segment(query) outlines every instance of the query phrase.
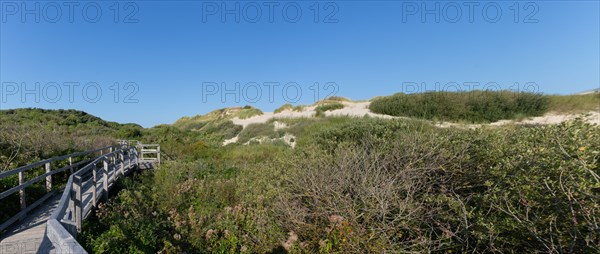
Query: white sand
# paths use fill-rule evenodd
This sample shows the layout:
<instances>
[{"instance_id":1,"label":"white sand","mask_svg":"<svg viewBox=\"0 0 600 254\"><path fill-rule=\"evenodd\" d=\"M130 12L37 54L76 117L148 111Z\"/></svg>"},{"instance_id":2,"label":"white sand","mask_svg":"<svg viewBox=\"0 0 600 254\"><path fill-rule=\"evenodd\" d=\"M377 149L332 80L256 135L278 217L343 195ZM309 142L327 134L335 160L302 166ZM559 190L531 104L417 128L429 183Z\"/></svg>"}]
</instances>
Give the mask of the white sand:
<instances>
[{"instance_id":1,"label":"white sand","mask_svg":"<svg viewBox=\"0 0 600 254\"><path fill-rule=\"evenodd\" d=\"M230 139L224 140L223 145L223 146L234 143L237 143L238 139L239 141L239 136L240 135L236 136Z\"/></svg>"},{"instance_id":2,"label":"white sand","mask_svg":"<svg viewBox=\"0 0 600 254\"><path fill-rule=\"evenodd\" d=\"M277 113L269 112L265 112L261 115L252 117L245 119L233 118L232 120L234 124L243 126L244 128L250 124L261 123L265 123L272 119L287 118L307 118L312 117L316 114L315 110L316 106L305 106L301 111L295 111L290 109ZM371 102L340 102L346 106L341 109L324 112L326 116L337 116L360 117L367 115L373 117L377 117L387 119L391 119L396 117L373 113L368 108Z\"/></svg>"},{"instance_id":3,"label":"white sand","mask_svg":"<svg viewBox=\"0 0 600 254\"><path fill-rule=\"evenodd\" d=\"M449 127L458 127L475 128L479 128L483 126L500 126L509 124L526 125L532 125L536 124L543 125L558 124L566 121L573 120L579 117L583 117L584 120L589 123L600 125L600 111L591 111L585 114L565 114L549 113L543 116L536 117L532 117L521 121L513 120L501 120L493 123L485 124L465 124L453 123L445 122L437 124L436 126L444 128Z\"/></svg>"},{"instance_id":4,"label":"white sand","mask_svg":"<svg viewBox=\"0 0 600 254\"><path fill-rule=\"evenodd\" d=\"M479 128L483 126L500 126L508 124L556 124L583 116L580 114L565 114L549 113L543 116L529 118L521 121L513 120L503 120L488 124L466 124L445 122L434 124L442 128L452 127L467 128ZM265 123L272 119L291 118L307 118L312 117L316 114L315 105L305 107L300 111L296 111L289 109L278 113L266 112L261 115L251 117L246 119L232 118L234 124L243 126L244 128L250 124ZM370 102L351 102L343 101L344 108L325 112L325 116L333 116L362 117L366 115L372 117L387 119L393 119L398 117L373 113L369 109ZM588 112L590 114L584 119L588 122L600 125L600 110ZM287 126L285 123L274 121L274 126L275 130L285 129ZM238 142L238 136L224 141L223 145L234 143ZM293 138L286 135L283 140L292 146L289 141Z\"/></svg>"}]
</instances>

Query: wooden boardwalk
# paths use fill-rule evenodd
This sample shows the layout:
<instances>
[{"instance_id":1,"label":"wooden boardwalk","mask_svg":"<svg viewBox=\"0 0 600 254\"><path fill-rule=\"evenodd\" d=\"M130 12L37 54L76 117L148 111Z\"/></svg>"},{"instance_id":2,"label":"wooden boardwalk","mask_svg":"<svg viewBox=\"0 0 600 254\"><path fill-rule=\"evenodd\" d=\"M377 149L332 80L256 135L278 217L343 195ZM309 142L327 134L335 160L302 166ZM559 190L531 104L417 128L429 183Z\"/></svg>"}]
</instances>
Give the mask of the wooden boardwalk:
<instances>
[{"instance_id":1,"label":"wooden boardwalk","mask_svg":"<svg viewBox=\"0 0 600 254\"><path fill-rule=\"evenodd\" d=\"M89 215L103 197L108 199L108 191L115 184L117 179L130 173L135 169L143 170L153 168L155 163L159 163L159 160L138 160L136 150L126 157L122 152L120 160L117 152L102 156L71 175L66 190L50 192L43 198L39 200L40 204L31 211L10 226L0 237L0 254L27 253L86 253L75 239L77 232L81 230L81 221ZM104 167L96 169L97 162L103 163Z\"/></svg>"},{"instance_id":2,"label":"wooden boardwalk","mask_svg":"<svg viewBox=\"0 0 600 254\"><path fill-rule=\"evenodd\" d=\"M17 225L10 227L0 241L0 254L25 253L52 253L53 247L52 243L45 237L46 223L52 213L58 205L61 195L55 194L44 203L37 208L20 222Z\"/></svg>"}]
</instances>

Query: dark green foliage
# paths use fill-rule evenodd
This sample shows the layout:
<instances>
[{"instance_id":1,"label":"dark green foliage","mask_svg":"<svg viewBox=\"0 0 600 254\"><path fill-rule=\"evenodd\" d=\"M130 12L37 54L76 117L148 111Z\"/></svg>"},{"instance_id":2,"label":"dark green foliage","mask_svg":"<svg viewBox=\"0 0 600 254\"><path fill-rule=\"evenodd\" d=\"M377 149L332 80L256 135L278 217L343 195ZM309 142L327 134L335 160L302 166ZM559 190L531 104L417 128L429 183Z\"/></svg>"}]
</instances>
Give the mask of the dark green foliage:
<instances>
[{"instance_id":1,"label":"dark green foliage","mask_svg":"<svg viewBox=\"0 0 600 254\"><path fill-rule=\"evenodd\" d=\"M370 104L370 110L377 113L395 116L413 117L431 120L452 121L464 121L478 123L485 123L492 122L504 119L513 119L520 117L539 116L547 111L549 103L549 98L540 94L524 93L518 93L507 91L474 91L472 92L430 92L418 94L397 94L376 99Z\"/></svg>"},{"instance_id":2,"label":"dark green foliage","mask_svg":"<svg viewBox=\"0 0 600 254\"><path fill-rule=\"evenodd\" d=\"M102 227L88 243L89 249L97 252L142 251L145 245L134 250L117 249L148 242L152 251L218 252L223 253L251 252L264 253L275 249L308 253L323 252L327 253L440 252L597 253L600 242L595 219L600 217L599 190L600 127L576 121L553 126L510 126L478 130L438 129L419 121L337 118L312 120L291 120L287 122L296 134L301 144L293 150L273 145L232 146L216 149L221 155L204 157L201 162L171 163L156 171L140 186L127 190L126 200L116 200L103 214ZM134 211L139 218L117 217L125 211ZM107 239L116 239L119 244L104 250ZM271 125L256 125L256 131L271 129ZM153 189L142 197L134 196L148 188ZM128 239L120 238L121 232L130 232ZM145 225L156 220L156 228ZM205 145L200 150L209 151L211 146ZM147 200L143 203L131 201L143 198Z\"/></svg>"},{"instance_id":3,"label":"dark green foliage","mask_svg":"<svg viewBox=\"0 0 600 254\"><path fill-rule=\"evenodd\" d=\"M203 125L198 131L164 125L140 130L141 141L159 144L167 160L160 168L146 172L134 180L125 179L123 188L111 202L98 210L96 219L89 220L79 240L92 253L262 253L275 252L308 253L491 253L598 253L600 244L599 222L600 214L600 127L577 120L549 126L505 126L474 129L436 128L424 121L398 119L388 120L369 118L329 117L304 119L276 119L288 125L285 131L296 136L298 144L294 149L274 144L221 146L222 139L234 135L238 128L230 122L217 120ZM503 94L477 94L465 102L461 96L431 97L423 112L438 115L440 107L465 117L487 121L507 112L535 112L545 106L545 99L531 93L507 99ZM240 140L257 136L279 137L281 133L270 123L247 126L240 134ZM76 128L65 132L72 141L66 145L60 142L44 144L57 153L74 148L76 133L87 133ZM121 126L114 129L97 128L111 134L135 134L136 126ZM14 140L4 134L0 147L14 150ZM53 132L42 128L44 139L54 140ZM10 133L20 133L24 130L0 124ZM36 195L44 192L41 184L28 191ZM9 187L14 178L0 182L3 188ZM471 108L467 112L456 104ZM90 118L83 126L95 121Z\"/></svg>"},{"instance_id":4,"label":"dark green foliage","mask_svg":"<svg viewBox=\"0 0 600 254\"><path fill-rule=\"evenodd\" d=\"M328 103L317 106L315 109L316 112L323 112L335 110L344 108L344 105L340 103L334 102L336 103Z\"/></svg>"},{"instance_id":5,"label":"dark green foliage","mask_svg":"<svg viewBox=\"0 0 600 254\"><path fill-rule=\"evenodd\" d=\"M107 146L115 143L117 137L139 136L142 129L139 125L131 124L120 124L106 121L81 111L69 110L19 109L13 110L0 110L0 171L10 170L44 159L92 149ZM16 193L0 201L0 224L20 211L19 195ZM40 181L25 189L28 205L45 195L45 181ZM17 174L0 180L0 193L18 185ZM65 183L68 177L68 172L53 175L53 187L58 188ZM25 179L29 180L45 173L43 166L25 172ZM67 165L65 160L51 164L53 170Z\"/></svg>"}]
</instances>

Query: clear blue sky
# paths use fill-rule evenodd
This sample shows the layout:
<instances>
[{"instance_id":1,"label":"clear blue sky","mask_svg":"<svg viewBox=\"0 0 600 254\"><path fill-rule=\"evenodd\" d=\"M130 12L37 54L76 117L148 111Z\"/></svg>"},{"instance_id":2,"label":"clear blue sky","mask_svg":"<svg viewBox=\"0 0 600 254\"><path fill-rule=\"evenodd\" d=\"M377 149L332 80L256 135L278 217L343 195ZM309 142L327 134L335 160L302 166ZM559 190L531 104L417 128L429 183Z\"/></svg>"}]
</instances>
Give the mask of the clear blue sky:
<instances>
[{"instance_id":1,"label":"clear blue sky","mask_svg":"<svg viewBox=\"0 0 600 254\"><path fill-rule=\"evenodd\" d=\"M597 88L600 83L600 6L598 1L539 1L529 5L525 2L479 2L479 6L457 1L458 6L441 2L384 1L340 1L331 3L310 1L280 2L224 2L196 1L137 1L129 5L125 2L80 2L70 7L68 2L20 1L12 2L1 0L0 38L0 109L28 107L80 109L110 121L139 123L147 127L162 123L171 123L180 117L206 113L218 108L250 104L269 112L290 100L298 104L311 103L335 90L337 95L359 100L403 91L414 92L413 83L425 84L425 90L454 89L444 85L457 83L463 90L475 82L482 87L494 83L503 89L527 88L546 93L567 94ZM221 95L223 81L231 91L239 81L240 100L236 102L234 94L228 94L223 102ZM119 94L115 97L115 82L119 83ZM256 87L260 87L261 97L256 97ZM296 96L295 89L302 90L302 96ZM95 94L98 89L102 91L102 97ZM301 16L296 16L297 9L302 11ZM501 16L497 16L496 9L501 10Z\"/></svg>"}]
</instances>

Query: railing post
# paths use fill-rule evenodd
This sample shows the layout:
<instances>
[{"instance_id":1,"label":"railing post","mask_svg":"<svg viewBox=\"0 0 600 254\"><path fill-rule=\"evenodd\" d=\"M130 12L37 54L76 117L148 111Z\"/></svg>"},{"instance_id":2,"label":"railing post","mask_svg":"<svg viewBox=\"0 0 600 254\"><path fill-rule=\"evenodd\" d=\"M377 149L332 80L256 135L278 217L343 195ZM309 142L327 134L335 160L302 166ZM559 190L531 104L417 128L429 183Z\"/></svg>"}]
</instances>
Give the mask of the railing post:
<instances>
[{"instance_id":1,"label":"railing post","mask_svg":"<svg viewBox=\"0 0 600 254\"><path fill-rule=\"evenodd\" d=\"M73 175L73 181L71 186L66 186L66 188L70 188L67 190L70 192L69 199L69 205L70 217L67 218L68 220L75 221L76 219L75 209L76 205L76 197L74 181L75 181L75 177ZM72 233L72 234L76 234L76 226L74 229L71 224L68 231ZM63 218L58 218L59 220Z\"/></svg>"},{"instance_id":2,"label":"railing post","mask_svg":"<svg viewBox=\"0 0 600 254\"><path fill-rule=\"evenodd\" d=\"M119 159L120 163L119 162L120 166L121 176L124 176L125 172L124 163L124 151L122 150L120 150L119 154L120 160Z\"/></svg>"},{"instance_id":3,"label":"railing post","mask_svg":"<svg viewBox=\"0 0 600 254\"><path fill-rule=\"evenodd\" d=\"M75 220L76 224L77 232L80 233L82 228L82 205L83 207L82 200L82 181L81 176L75 175L74 174L73 182L73 186L75 190Z\"/></svg>"},{"instance_id":4,"label":"railing post","mask_svg":"<svg viewBox=\"0 0 600 254\"><path fill-rule=\"evenodd\" d=\"M20 203L21 209L25 209L26 207L26 199L25 188L24 188L19 191L20 199ZM24 174L23 172L19 172L18 175L19 181L19 185L22 185L24 182Z\"/></svg>"},{"instance_id":5,"label":"railing post","mask_svg":"<svg viewBox=\"0 0 600 254\"><path fill-rule=\"evenodd\" d=\"M127 148L127 158L126 162L127 161L126 165L127 171L129 171L131 164L131 148Z\"/></svg>"},{"instance_id":6,"label":"railing post","mask_svg":"<svg viewBox=\"0 0 600 254\"><path fill-rule=\"evenodd\" d=\"M97 166L95 165L93 165L92 178L92 200L93 203L92 204L94 208L97 208Z\"/></svg>"},{"instance_id":7,"label":"railing post","mask_svg":"<svg viewBox=\"0 0 600 254\"><path fill-rule=\"evenodd\" d=\"M143 154L144 149L143 145L140 145L139 149L140 151L139 150L140 154L140 158L143 162L144 158L144 152Z\"/></svg>"},{"instance_id":8,"label":"railing post","mask_svg":"<svg viewBox=\"0 0 600 254\"><path fill-rule=\"evenodd\" d=\"M157 148L157 162L159 166L161 162L161 157L160 144Z\"/></svg>"},{"instance_id":9,"label":"railing post","mask_svg":"<svg viewBox=\"0 0 600 254\"><path fill-rule=\"evenodd\" d=\"M70 172L72 174L74 173L74 169L72 165L72 157L69 157L68 160L69 160Z\"/></svg>"},{"instance_id":10,"label":"railing post","mask_svg":"<svg viewBox=\"0 0 600 254\"><path fill-rule=\"evenodd\" d=\"M50 192L52 189L52 175L48 175L47 177L46 175L46 188L47 192ZM48 173L51 171L51 166L50 162L49 162L45 164L45 168L47 174Z\"/></svg>"},{"instance_id":11,"label":"railing post","mask_svg":"<svg viewBox=\"0 0 600 254\"><path fill-rule=\"evenodd\" d=\"M108 201L108 163L106 159L104 160L103 161L104 174L103 177L103 182L104 196L106 201Z\"/></svg>"}]
</instances>

